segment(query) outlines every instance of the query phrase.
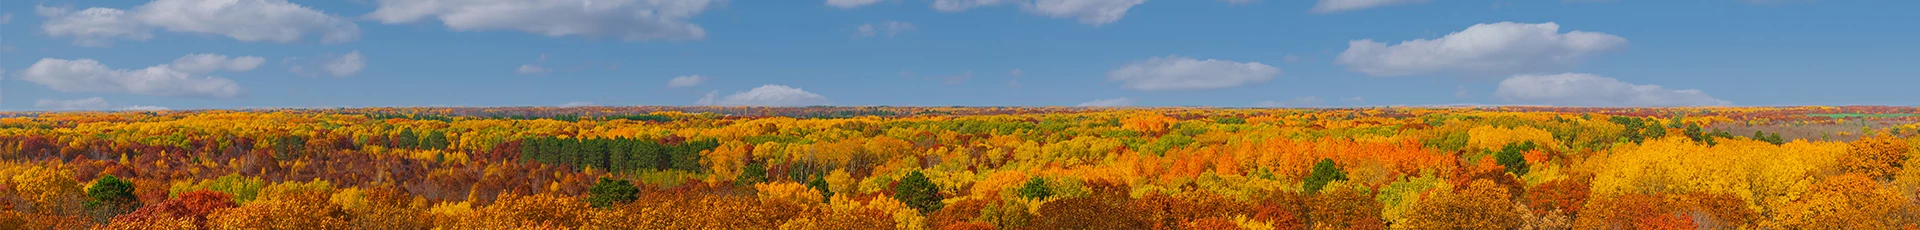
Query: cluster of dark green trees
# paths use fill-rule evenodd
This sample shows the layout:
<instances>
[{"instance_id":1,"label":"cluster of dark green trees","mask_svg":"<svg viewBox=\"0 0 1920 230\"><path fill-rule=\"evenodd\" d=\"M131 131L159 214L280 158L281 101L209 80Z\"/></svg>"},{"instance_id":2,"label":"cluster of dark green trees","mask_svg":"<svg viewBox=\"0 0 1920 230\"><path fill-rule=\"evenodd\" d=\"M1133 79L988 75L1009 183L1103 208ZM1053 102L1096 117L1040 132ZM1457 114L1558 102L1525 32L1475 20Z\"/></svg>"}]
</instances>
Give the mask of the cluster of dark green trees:
<instances>
[{"instance_id":1,"label":"cluster of dark green trees","mask_svg":"<svg viewBox=\"0 0 1920 230\"><path fill-rule=\"evenodd\" d=\"M566 165L583 168L593 168L615 172L638 170L677 170L693 172L700 172L706 169L699 164L702 158L700 152L711 150L719 146L717 141L710 139L697 140L680 143L665 143L655 140L622 138L608 139L586 139L543 137L521 139L520 145L520 160L549 164Z\"/></svg>"},{"instance_id":2,"label":"cluster of dark green trees","mask_svg":"<svg viewBox=\"0 0 1920 230\"><path fill-rule=\"evenodd\" d=\"M1525 175L1530 171L1528 163L1524 160L1524 153L1539 147L1533 141L1525 141L1518 143L1510 143L1502 147L1503 148L1493 154L1497 163L1503 166L1507 171L1516 175Z\"/></svg>"}]
</instances>

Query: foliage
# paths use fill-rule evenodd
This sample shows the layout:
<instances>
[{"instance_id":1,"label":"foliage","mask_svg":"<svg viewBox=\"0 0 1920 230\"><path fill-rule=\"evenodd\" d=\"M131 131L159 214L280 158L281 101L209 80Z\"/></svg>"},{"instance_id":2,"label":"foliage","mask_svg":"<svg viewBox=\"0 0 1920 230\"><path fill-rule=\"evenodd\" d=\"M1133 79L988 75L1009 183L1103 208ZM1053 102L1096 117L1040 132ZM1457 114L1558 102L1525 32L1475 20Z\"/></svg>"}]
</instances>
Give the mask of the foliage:
<instances>
[{"instance_id":1,"label":"foliage","mask_svg":"<svg viewBox=\"0 0 1920 230\"><path fill-rule=\"evenodd\" d=\"M1323 159L1314 165L1310 175L1305 178L1305 182L1303 190L1309 193L1316 193L1326 186L1329 182L1347 180L1347 174L1342 170L1330 159Z\"/></svg>"},{"instance_id":2,"label":"foliage","mask_svg":"<svg viewBox=\"0 0 1920 230\"><path fill-rule=\"evenodd\" d=\"M586 200L592 207L599 208L605 208L616 205L628 203L637 199L638 188L626 180L618 180L607 178L600 178L589 190L589 195Z\"/></svg>"},{"instance_id":3,"label":"foliage","mask_svg":"<svg viewBox=\"0 0 1920 230\"><path fill-rule=\"evenodd\" d=\"M1871 106L1611 108L1503 107L1420 108L1408 107L1329 109L978 107L714 107L434 108L281 109L126 112L0 112L0 228L53 229L899 229L1401 229L1776 229L1915 228L1920 172L1914 155L1920 116L1850 116L1841 120L1807 114L1916 114L1920 108Z\"/></svg>"},{"instance_id":4,"label":"foliage","mask_svg":"<svg viewBox=\"0 0 1920 230\"><path fill-rule=\"evenodd\" d=\"M929 213L941 209L944 205L941 200L938 185L934 184L920 171L914 171L901 178L892 197L922 213Z\"/></svg>"}]
</instances>

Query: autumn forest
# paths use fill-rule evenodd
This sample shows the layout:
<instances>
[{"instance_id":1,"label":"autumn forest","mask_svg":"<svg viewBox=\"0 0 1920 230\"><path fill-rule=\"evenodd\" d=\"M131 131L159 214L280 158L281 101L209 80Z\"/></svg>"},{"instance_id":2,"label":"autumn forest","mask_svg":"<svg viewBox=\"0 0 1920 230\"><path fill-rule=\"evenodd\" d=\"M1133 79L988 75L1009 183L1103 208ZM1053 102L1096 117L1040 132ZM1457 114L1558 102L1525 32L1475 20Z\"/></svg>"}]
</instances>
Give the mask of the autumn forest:
<instances>
[{"instance_id":1,"label":"autumn forest","mask_svg":"<svg viewBox=\"0 0 1920 230\"><path fill-rule=\"evenodd\" d=\"M0 113L0 229L1221 229L1920 229L1920 166L1920 116L1920 108L1869 106L1825 107L1688 107L1654 108L1469 107L1304 109L993 107L591 107L389 108Z\"/></svg>"}]
</instances>

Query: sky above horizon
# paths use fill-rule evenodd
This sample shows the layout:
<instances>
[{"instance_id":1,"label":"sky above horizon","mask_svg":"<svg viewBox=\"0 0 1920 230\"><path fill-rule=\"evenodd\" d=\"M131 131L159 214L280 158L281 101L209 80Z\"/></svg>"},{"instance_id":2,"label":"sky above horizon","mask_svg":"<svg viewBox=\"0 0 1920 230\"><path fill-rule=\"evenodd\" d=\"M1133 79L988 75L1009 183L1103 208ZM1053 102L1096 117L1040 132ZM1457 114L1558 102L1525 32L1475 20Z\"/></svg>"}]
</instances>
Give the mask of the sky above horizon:
<instances>
[{"instance_id":1,"label":"sky above horizon","mask_svg":"<svg viewBox=\"0 0 1920 230\"><path fill-rule=\"evenodd\" d=\"M38 0L0 2L0 111L437 106L724 105L809 106L1151 106L1318 107L1458 105L1641 106L1920 105L1920 13L1920 1L1731 0L1669 1L1625 0L825 0L761 1L691 0L362 0L350 1L210 0L103 1Z\"/></svg>"}]
</instances>

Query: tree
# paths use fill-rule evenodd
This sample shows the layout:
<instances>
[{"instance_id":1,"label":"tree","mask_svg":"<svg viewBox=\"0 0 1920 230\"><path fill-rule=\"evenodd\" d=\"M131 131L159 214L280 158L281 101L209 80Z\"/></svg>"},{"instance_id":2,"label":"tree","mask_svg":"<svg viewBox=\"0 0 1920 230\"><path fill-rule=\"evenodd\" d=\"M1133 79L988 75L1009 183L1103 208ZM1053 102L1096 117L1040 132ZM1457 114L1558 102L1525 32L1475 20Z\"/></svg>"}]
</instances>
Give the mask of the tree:
<instances>
[{"instance_id":1,"label":"tree","mask_svg":"<svg viewBox=\"0 0 1920 230\"><path fill-rule=\"evenodd\" d=\"M1851 152L1842 156L1838 159L1842 168L1850 172L1856 172L1878 180L1885 180L1890 179L1901 170L1908 157L1909 145L1903 140L1888 136L1878 135L1859 139L1849 143Z\"/></svg>"},{"instance_id":2,"label":"tree","mask_svg":"<svg viewBox=\"0 0 1920 230\"><path fill-rule=\"evenodd\" d=\"M941 209L943 205L942 200L938 191L939 187L923 174L919 171L913 171L900 179L895 190L894 198L923 213L929 213Z\"/></svg>"},{"instance_id":3,"label":"tree","mask_svg":"<svg viewBox=\"0 0 1920 230\"><path fill-rule=\"evenodd\" d=\"M430 132L426 138L422 140L421 147L425 149L443 149L447 148L450 144L445 132L435 132Z\"/></svg>"},{"instance_id":4,"label":"tree","mask_svg":"<svg viewBox=\"0 0 1920 230\"><path fill-rule=\"evenodd\" d=\"M1535 148L1535 144L1530 141L1518 143L1512 143L1505 146L1500 151L1495 154L1496 162L1505 168L1507 171L1516 175L1526 175L1529 171L1529 166L1524 157L1524 152L1529 151Z\"/></svg>"},{"instance_id":5,"label":"tree","mask_svg":"<svg viewBox=\"0 0 1920 230\"><path fill-rule=\"evenodd\" d=\"M395 142L398 142L396 147L404 149L411 149L416 148L419 144L419 139L416 133L410 128L407 128L402 130L395 139Z\"/></svg>"},{"instance_id":6,"label":"tree","mask_svg":"<svg viewBox=\"0 0 1920 230\"><path fill-rule=\"evenodd\" d=\"M1409 215L1409 225L1413 229L1514 229L1519 227L1521 214L1515 209L1507 188L1486 180L1476 180L1465 189L1455 192L1440 191L1438 196L1426 201Z\"/></svg>"},{"instance_id":7,"label":"tree","mask_svg":"<svg viewBox=\"0 0 1920 230\"><path fill-rule=\"evenodd\" d=\"M607 178L601 178L588 190L589 196L586 201L593 207L598 208L605 208L620 204L632 202L638 198L638 188L626 180L618 180Z\"/></svg>"},{"instance_id":8,"label":"tree","mask_svg":"<svg viewBox=\"0 0 1920 230\"><path fill-rule=\"evenodd\" d=\"M822 202L829 202L833 194L830 187L829 183L824 178L824 176L816 176L805 185L811 189L817 190L820 194L822 198Z\"/></svg>"},{"instance_id":9,"label":"tree","mask_svg":"<svg viewBox=\"0 0 1920 230\"><path fill-rule=\"evenodd\" d=\"M1045 179L1040 177L1034 177L1027 182L1020 188L1016 191L1019 197L1031 199L1044 199L1053 195L1049 188Z\"/></svg>"},{"instance_id":10,"label":"tree","mask_svg":"<svg viewBox=\"0 0 1920 230\"><path fill-rule=\"evenodd\" d=\"M133 183L111 175L107 175L95 180L94 185L86 190L89 199L84 205L93 212L97 221L104 221L118 215L133 211L139 206L138 201L133 193L134 187Z\"/></svg>"},{"instance_id":11,"label":"tree","mask_svg":"<svg viewBox=\"0 0 1920 230\"><path fill-rule=\"evenodd\" d=\"M743 171L735 180L736 184L747 185L761 182L765 182L767 179L767 174L765 162L766 161L749 158L746 165L743 166Z\"/></svg>"},{"instance_id":12,"label":"tree","mask_svg":"<svg viewBox=\"0 0 1920 230\"><path fill-rule=\"evenodd\" d=\"M1334 181L1343 181L1348 179L1345 172L1335 165L1331 159L1324 158L1312 168L1311 172L1305 180L1303 188L1308 194L1317 193L1327 184Z\"/></svg>"}]
</instances>

